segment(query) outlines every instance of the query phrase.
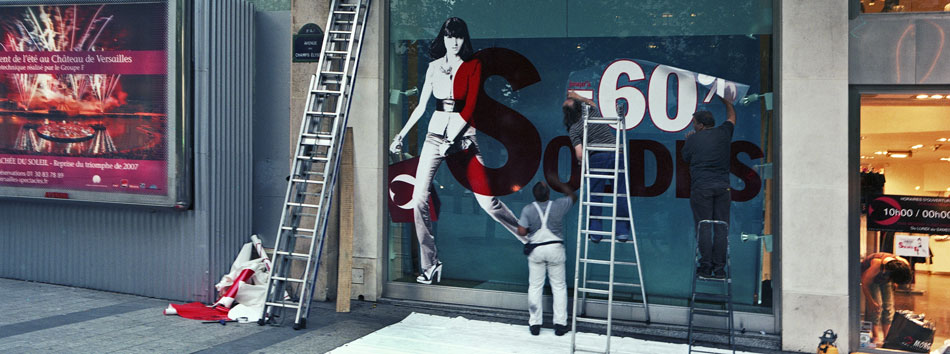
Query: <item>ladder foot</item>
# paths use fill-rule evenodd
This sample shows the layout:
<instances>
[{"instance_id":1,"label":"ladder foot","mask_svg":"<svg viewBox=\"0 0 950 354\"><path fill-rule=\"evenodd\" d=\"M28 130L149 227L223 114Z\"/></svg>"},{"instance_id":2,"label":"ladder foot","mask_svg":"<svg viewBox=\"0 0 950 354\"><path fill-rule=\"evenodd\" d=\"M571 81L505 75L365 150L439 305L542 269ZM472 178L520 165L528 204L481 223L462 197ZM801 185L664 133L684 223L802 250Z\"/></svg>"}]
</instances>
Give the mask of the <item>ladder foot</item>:
<instances>
[{"instance_id":1,"label":"ladder foot","mask_svg":"<svg viewBox=\"0 0 950 354\"><path fill-rule=\"evenodd\" d=\"M306 328L306 320L307 319L303 318L299 320L301 321L299 322L294 324L293 329L296 330Z\"/></svg>"},{"instance_id":2,"label":"ladder foot","mask_svg":"<svg viewBox=\"0 0 950 354\"><path fill-rule=\"evenodd\" d=\"M262 317L263 318L258 319L257 324L260 326L264 326L266 324L266 320Z\"/></svg>"}]
</instances>

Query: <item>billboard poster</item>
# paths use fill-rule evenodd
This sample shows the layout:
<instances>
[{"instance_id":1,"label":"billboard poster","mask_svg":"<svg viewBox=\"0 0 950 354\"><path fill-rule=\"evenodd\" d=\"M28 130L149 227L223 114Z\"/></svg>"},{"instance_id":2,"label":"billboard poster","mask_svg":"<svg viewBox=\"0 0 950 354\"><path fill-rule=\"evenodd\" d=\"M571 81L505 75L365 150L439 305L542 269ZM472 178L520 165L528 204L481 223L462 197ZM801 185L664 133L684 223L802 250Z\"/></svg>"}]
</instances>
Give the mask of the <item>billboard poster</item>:
<instances>
[{"instance_id":1,"label":"billboard poster","mask_svg":"<svg viewBox=\"0 0 950 354\"><path fill-rule=\"evenodd\" d=\"M867 229L872 230L943 235L950 234L950 198L917 196L891 195L880 195L871 198L868 206Z\"/></svg>"},{"instance_id":2,"label":"billboard poster","mask_svg":"<svg viewBox=\"0 0 950 354\"><path fill-rule=\"evenodd\" d=\"M453 5L435 1L393 2L389 71L389 168L385 189L388 202L390 281L431 285L435 284L501 291L523 291L529 283L522 238L517 232L519 217L536 200L531 189L540 181L551 186L551 200L578 189L582 178L561 107L569 90L593 100L604 116L625 117L629 174L626 181L644 278L629 270L616 273L615 282L643 282L651 303L682 305L689 295L695 256L695 228L690 203L689 167L682 153L694 111L709 110L719 126L725 121L726 109L718 96L735 103L737 118L730 151L731 202L729 247L736 303L756 306L761 280L761 243L740 241L740 233L764 234L768 212L765 183L771 120L762 102L744 98L771 91L768 27L723 28L708 14L730 11L725 5L694 5L709 10L698 20L668 28L637 24L644 16L638 2L558 9L555 3L509 2L499 5L511 10L537 11L552 15L528 24L495 19L500 10L482 11L478 2L461 1ZM579 211L576 203L563 219L566 275L574 275ZM613 18L594 22L594 17L630 8L631 24ZM606 259L611 248L603 243L590 248L591 259ZM633 248L622 245L616 249L616 260L633 261ZM601 281L608 279L606 268L593 268L587 279ZM632 292L624 298L640 297Z\"/></svg>"},{"instance_id":3,"label":"billboard poster","mask_svg":"<svg viewBox=\"0 0 950 354\"><path fill-rule=\"evenodd\" d=\"M0 196L55 198L138 204L173 204L175 149L169 143L175 141L176 118L173 86L175 45L171 45L174 31L168 1L121 3L29 4L0 6Z\"/></svg>"}]
</instances>

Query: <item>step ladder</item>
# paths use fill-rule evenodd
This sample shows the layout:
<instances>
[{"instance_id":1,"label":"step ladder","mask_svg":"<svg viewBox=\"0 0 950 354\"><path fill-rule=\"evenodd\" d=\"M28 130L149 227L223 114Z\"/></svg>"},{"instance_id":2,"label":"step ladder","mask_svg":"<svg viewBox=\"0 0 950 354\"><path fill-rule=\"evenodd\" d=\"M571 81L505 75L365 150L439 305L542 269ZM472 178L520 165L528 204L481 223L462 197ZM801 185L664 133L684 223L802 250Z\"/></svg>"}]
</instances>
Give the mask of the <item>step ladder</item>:
<instances>
[{"instance_id":1,"label":"step ladder","mask_svg":"<svg viewBox=\"0 0 950 354\"><path fill-rule=\"evenodd\" d=\"M617 287L632 293L639 291L640 298L631 304L643 309L646 321L650 323L650 314L643 279L635 229L633 225L632 212L629 195L620 195L619 181L626 182L629 175L626 131L623 118L590 117L590 107L583 103L583 117L584 121L582 175L580 190L580 203L578 221L577 248L573 298L571 352L592 352L609 353L612 328L614 294ZM604 348L580 348L576 346L577 322L606 325L606 342ZM588 142L588 129L594 125L609 125L616 128L616 138L614 144L593 144ZM606 297L606 317L588 316L587 311L588 293ZM607 152L615 154L613 168L591 168L589 163L592 153ZM617 243L615 235L618 222L630 222L631 239L623 243ZM609 193L591 193L591 182L595 179L605 179L612 182L613 191ZM622 247L632 245L635 256L634 261L618 261L615 256L618 245ZM590 247L605 247L604 243L609 244L609 259L595 259L590 251ZM630 283L614 282L618 267L628 274L636 273L636 280ZM608 270L607 280L590 280L591 268L599 270L601 275L604 268ZM590 229L590 220L600 220L605 229L610 225L608 231ZM610 215L591 215L591 207L600 207L604 210L610 209ZM619 203L626 203L629 216L621 217L617 215ZM596 246L588 237L592 235L603 237Z\"/></svg>"},{"instance_id":2,"label":"step ladder","mask_svg":"<svg viewBox=\"0 0 950 354\"><path fill-rule=\"evenodd\" d=\"M697 232L694 262L692 273L691 295L689 301L688 328L688 335L689 353L721 353L717 351L707 351L700 349L694 349L695 342L696 326L714 332L721 332L721 328L695 325L696 316L726 318L730 349L735 353L735 345L731 269L731 260L728 243L729 227L728 222L717 220L700 220L697 225ZM700 264L699 240L704 235L703 230L707 230L712 245L716 226L725 227L726 243L727 250L726 254L725 277L721 279L700 277L695 273ZM712 287L715 292L703 291L698 290L697 285L703 285L707 288ZM698 302L721 308L698 307Z\"/></svg>"},{"instance_id":3,"label":"step ladder","mask_svg":"<svg viewBox=\"0 0 950 354\"><path fill-rule=\"evenodd\" d=\"M327 223L340 163L340 157L369 8L369 0L333 0L323 41L317 73L311 77L308 100L301 123L299 136L273 252L273 270L269 279L263 317L257 322L261 325L269 323L275 324L280 310L281 316L286 308L295 310L294 329L305 328L326 233Z\"/></svg>"}]
</instances>

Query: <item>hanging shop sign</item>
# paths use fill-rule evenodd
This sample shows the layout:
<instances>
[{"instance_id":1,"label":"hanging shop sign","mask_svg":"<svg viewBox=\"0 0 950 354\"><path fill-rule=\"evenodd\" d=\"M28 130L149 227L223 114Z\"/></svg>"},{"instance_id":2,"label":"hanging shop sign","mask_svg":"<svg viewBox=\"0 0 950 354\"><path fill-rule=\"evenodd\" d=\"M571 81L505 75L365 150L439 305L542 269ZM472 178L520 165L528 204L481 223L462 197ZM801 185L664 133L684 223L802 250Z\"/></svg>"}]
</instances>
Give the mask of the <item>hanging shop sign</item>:
<instances>
[{"instance_id":1,"label":"hanging shop sign","mask_svg":"<svg viewBox=\"0 0 950 354\"><path fill-rule=\"evenodd\" d=\"M882 195L872 198L868 209L867 230L889 231L934 234L950 234L950 198L914 196L888 195Z\"/></svg>"},{"instance_id":2,"label":"hanging shop sign","mask_svg":"<svg viewBox=\"0 0 950 354\"><path fill-rule=\"evenodd\" d=\"M319 61L324 32L316 24L308 23L301 28L296 35L293 36L293 55L292 57L294 62L315 62Z\"/></svg>"},{"instance_id":3,"label":"hanging shop sign","mask_svg":"<svg viewBox=\"0 0 950 354\"><path fill-rule=\"evenodd\" d=\"M180 87L183 74L178 66L182 43L176 42L176 7L166 1L127 3L116 2L67 4L58 1L45 4L0 6L0 130L0 196L180 207L188 203L178 187L183 184L181 157L184 146L180 145L182 110Z\"/></svg>"}]
</instances>

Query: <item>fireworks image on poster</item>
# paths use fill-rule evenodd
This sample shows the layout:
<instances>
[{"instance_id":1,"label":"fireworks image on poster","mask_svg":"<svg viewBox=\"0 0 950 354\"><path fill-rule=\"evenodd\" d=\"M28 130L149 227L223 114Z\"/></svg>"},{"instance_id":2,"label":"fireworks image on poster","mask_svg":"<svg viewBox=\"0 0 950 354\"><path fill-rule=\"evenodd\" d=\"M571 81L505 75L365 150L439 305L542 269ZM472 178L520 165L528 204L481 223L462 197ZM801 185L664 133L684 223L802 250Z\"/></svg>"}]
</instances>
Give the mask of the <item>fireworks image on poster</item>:
<instances>
[{"instance_id":1,"label":"fireworks image on poster","mask_svg":"<svg viewBox=\"0 0 950 354\"><path fill-rule=\"evenodd\" d=\"M114 4L0 6L0 162L6 156L9 167L23 174L50 176L41 169L48 167L100 166L98 182L106 167L131 175L131 180L148 180L141 189L163 190L165 170L167 135L167 3ZM62 171L52 174L56 179L17 181L21 184L86 188L108 186L102 183L88 184L86 173L77 169L71 173ZM32 163L22 157L47 157L41 162ZM143 177L146 172L161 175L151 179ZM5 167L0 163L0 178ZM129 184L117 182L113 186ZM111 163L102 160L120 161Z\"/></svg>"}]
</instances>

